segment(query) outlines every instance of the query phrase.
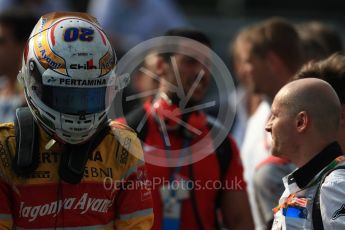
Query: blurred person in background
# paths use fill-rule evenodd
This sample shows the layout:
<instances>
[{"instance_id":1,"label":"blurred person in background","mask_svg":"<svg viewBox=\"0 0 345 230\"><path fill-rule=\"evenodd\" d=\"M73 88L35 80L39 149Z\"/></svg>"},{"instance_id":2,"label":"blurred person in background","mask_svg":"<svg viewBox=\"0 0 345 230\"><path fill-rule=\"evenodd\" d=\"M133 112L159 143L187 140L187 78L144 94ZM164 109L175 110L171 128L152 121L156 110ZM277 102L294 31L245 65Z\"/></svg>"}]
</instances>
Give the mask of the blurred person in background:
<instances>
[{"instance_id":1,"label":"blurred person in background","mask_svg":"<svg viewBox=\"0 0 345 230\"><path fill-rule=\"evenodd\" d=\"M231 98L236 97L236 103L232 105L233 110L236 114L235 119L231 132L239 147L241 147L243 143L244 138L248 120L255 112L261 103L263 99L262 95L253 92L253 84L251 79L245 70L247 64L249 60L248 44L247 37L250 33L251 28L250 26L242 28L236 36L234 40L230 45L230 52L232 57L234 69L234 76L237 81L236 91L231 92L229 102L235 101Z\"/></svg>"},{"instance_id":2,"label":"blurred person in background","mask_svg":"<svg viewBox=\"0 0 345 230\"><path fill-rule=\"evenodd\" d=\"M183 46L178 44L175 52L158 54L158 59L155 59L155 73L160 79L158 92L154 97L145 101L144 106L126 115L125 122L136 130L144 117L148 117L145 123L137 132L144 145L144 154L150 180L160 179L161 183L152 189L155 219L153 229L218 229L222 226L229 229L253 229L253 223L250 211L239 153L236 144L229 135L217 149L212 148L211 153L204 158L195 162L188 162L184 154L189 153L191 158L198 157L198 150L208 151L207 143L215 140L208 137L205 141L204 136L211 134L212 120L200 109L171 118L178 111L199 106L206 94L211 78L210 71L194 56L198 56L203 61L209 63L211 57L198 55L192 49L189 56L180 53ZM166 36L178 36L188 38L210 47L211 43L205 34L199 31L191 29L174 29L165 33ZM172 85L178 86L180 83L184 93L189 95L190 90L194 90L185 108L182 106L184 98L172 89ZM184 165L162 165L154 161L158 156L164 162L173 160L171 155L176 156L177 161L183 161ZM172 184L191 183L196 187L180 186L175 190L169 190L163 182L168 181ZM223 188L205 187L205 184L211 182L219 182L223 185L229 184ZM176 67L179 71L180 81L179 84L173 68L172 59L176 60ZM193 88L199 72L205 71L199 83ZM190 127L201 131L201 135L195 134ZM235 186L229 186L235 181L239 183ZM194 147L194 144L201 144L201 148ZM175 154L174 150L179 152Z\"/></svg>"},{"instance_id":3,"label":"blurred person in background","mask_svg":"<svg viewBox=\"0 0 345 230\"><path fill-rule=\"evenodd\" d=\"M299 37L295 29L289 22L282 18L275 17L254 24L246 34L246 46L242 51L242 55L246 56L246 61L242 71L251 79L254 93L261 94L265 97L255 112L248 120L246 132L241 150L241 154L245 172L245 178L247 183L251 207L257 229L265 229L269 225L273 218L273 214L271 210L279 200L279 197L284 188L279 175L290 173L291 166L288 160L276 158L270 155L270 138L264 130L265 124L269 116L270 112L269 106L278 90L291 78L302 64L302 51ZM276 174L277 178L273 178Z\"/></svg>"},{"instance_id":4,"label":"blurred person in background","mask_svg":"<svg viewBox=\"0 0 345 230\"><path fill-rule=\"evenodd\" d=\"M159 56L155 53L151 53L153 54L148 54L140 67L137 71L133 79L133 87L136 91L140 93L144 93L144 95L142 95L147 97L142 97L141 100L146 101L148 97L154 95L158 92L159 84L159 80L152 77L151 73L155 73L156 71L156 64L158 60Z\"/></svg>"},{"instance_id":5,"label":"blurred person in background","mask_svg":"<svg viewBox=\"0 0 345 230\"><path fill-rule=\"evenodd\" d=\"M0 87L0 122L9 122L14 120L15 112L15 108L25 105L25 101L22 87L19 84L17 80L17 75L20 69L22 62L22 57L23 51L32 30L38 19L34 16L32 12L22 9L10 9L0 13Z\"/></svg>"},{"instance_id":6,"label":"blurred person in background","mask_svg":"<svg viewBox=\"0 0 345 230\"><path fill-rule=\"evenodd\" d=\"M98 18L99 22L104 28L110 36L116 49L125 52L132 48L136 45L145 40L161 35L167 30L171 28L184 26L188 25L184 16L179 11L173 1L167 0L158 1L154 0L90 0L88 7L88 12L92 15Z\"/></svg>"},{"instance_id":7,"label":"blurred person in background","mask_svg":"<svg viewBox=\"0 0 345 230\"><path fill-rule=\"evenodd\" d=\"M302 42L302 46L304 51L305 62L312 60L320 60L326 58L332 54L339 52L343 54L343 48L342 39L338 31L331 26L327 24L317 21L311 21L309 22L305 22L297 24L296 27Z\"/></svg>"},{"instance_id":8,"label":"blurred person in background","mask_svg":"<svg viewBox=\"0 0 345 230\"><path fill-rule=\"evenodd\" d=\"M135 69L131 79L130 86L125 88L124 93L125 97L122 97L122 105L123 113L126 114L131 111L144 104L147 99L152 99L155 94L157 94L159 85L159 79L155 78L154 74L151 74L156 72L156 63L158 58L158 54L152 53L147 55L141 64ZM134 97L129 95L135 95Z\"/></svg>"}]
</instances>

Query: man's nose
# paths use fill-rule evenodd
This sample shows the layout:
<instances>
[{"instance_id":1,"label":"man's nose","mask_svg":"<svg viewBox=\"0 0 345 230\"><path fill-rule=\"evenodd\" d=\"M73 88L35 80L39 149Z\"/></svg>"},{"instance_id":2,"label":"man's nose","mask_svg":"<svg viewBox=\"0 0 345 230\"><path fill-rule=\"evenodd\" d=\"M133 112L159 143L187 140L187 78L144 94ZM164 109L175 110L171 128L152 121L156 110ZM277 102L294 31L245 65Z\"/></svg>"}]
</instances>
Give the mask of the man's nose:
<instances>
[{"instance_id":1,"label":"man's nose","mask_svg":"<svg viewBox=\"0 0 345 230\"><path fill-rule=\"evenodd\" d=\"M271 129L272 131L271 126L267 126L267 124L265 128L266 132L267 132L271 133Z\"/></svg>"},{"instance_id":2,"label":"man's nose","mask_svg":"<svg viewBox=\"0 0 345 230\"><path fill-rule=\"evenodd\" d=\"M272 125L270 121L272 119L269 119L266 124L265 127L266 132L270 132L271 134L272 129Z\"/></svg>"}]
</instances>

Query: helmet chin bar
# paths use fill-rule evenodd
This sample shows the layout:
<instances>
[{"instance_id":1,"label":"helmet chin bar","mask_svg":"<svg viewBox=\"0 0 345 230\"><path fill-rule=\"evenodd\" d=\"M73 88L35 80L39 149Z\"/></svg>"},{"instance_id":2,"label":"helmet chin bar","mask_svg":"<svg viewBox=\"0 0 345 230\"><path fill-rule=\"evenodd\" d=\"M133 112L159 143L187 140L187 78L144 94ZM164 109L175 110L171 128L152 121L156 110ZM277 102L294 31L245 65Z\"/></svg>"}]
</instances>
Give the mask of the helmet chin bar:
<instances>
[{"instance_id":1,"label":"helmet chin bar","mask_svg":"<svg viewBox=\"0 0 345 230\"><path fill-rule=\"evenodd\" d=\"M106 110L99 113L87 115L79 116L81 115L71 115L57 112L44 104L37 96L35 93L30 90L32 92L25 92L28 100L29 107L38 123L50 133L56 136L64 142L75 145L83 143L89 140L96 132L100 126L106 118ZM46 124L50 124L50 126Z\"/></svg>"},{"instance_id":2,"label":"helmet chin bar","mask_svg":"<svg viewBox=\"0 0 345 230\"><path fill-rule=\"evenodd\" d=\"M76 115L61 114L60 118L61 122L61 129L56 129L56 133L59 137L63 136L63 140L71 144L79 144L86 141L92 137L96 132L99 125L102 121L98 120L100 114L94 114L82 116Z\"/></svg>"}]
</instances>

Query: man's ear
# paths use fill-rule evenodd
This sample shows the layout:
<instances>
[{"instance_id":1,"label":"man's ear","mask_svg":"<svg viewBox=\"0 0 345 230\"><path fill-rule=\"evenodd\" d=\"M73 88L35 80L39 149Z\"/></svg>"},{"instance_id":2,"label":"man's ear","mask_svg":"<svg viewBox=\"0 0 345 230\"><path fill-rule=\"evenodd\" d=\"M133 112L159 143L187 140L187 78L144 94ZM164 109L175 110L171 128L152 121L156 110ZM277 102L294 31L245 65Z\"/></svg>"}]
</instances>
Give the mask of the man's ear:
<instances>
[{"instance_id":1,"label":"man's ear","mask_svg":"<svg viewBox=\"0 0 345 230\"><path fill-rule=\"evenodd\" d=\"M271 67L272 66L275 70L276 71L274 72L279 71L284 68L285 68L285 67L280 57L275 53L271 51L270 53L269 51L266 57L266 59L269 63Z\"/></svg>"},{"instance_id":2,"label":"man's ear","mask_svg":"<svg viewBox=\"0 0 345 230\"><path fill-rule=\"evenodd\" d=\"M299 112L296 116L296 129L298 133L300 133L305 132L309 125L310 121L309 117L306 111L303 111Z\"/></svg>"}]
</instances>

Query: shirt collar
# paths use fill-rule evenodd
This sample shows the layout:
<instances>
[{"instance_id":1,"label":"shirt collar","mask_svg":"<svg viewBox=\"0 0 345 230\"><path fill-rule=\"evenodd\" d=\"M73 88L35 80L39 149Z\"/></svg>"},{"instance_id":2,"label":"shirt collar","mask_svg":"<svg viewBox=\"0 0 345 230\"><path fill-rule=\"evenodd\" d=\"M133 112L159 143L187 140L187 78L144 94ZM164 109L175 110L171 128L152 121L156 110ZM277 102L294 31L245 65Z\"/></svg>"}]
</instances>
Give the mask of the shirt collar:
<instances>
[{"instance_id":1,"label":"shirt collar","mask_svg":"<svg viewBox=\"0 0 345 230\"><path fill-rule=\"evenodd\" d=\"M339 156L343 155L340 145L336 142L333 142L327 146L319 153L307 163L303 166L300 168L296 170L288 176L287 181L288 184L296 183L298 187L302 189L305 188L318 173L329 164L336 158Z\"/></svg>"}]
</instances>

